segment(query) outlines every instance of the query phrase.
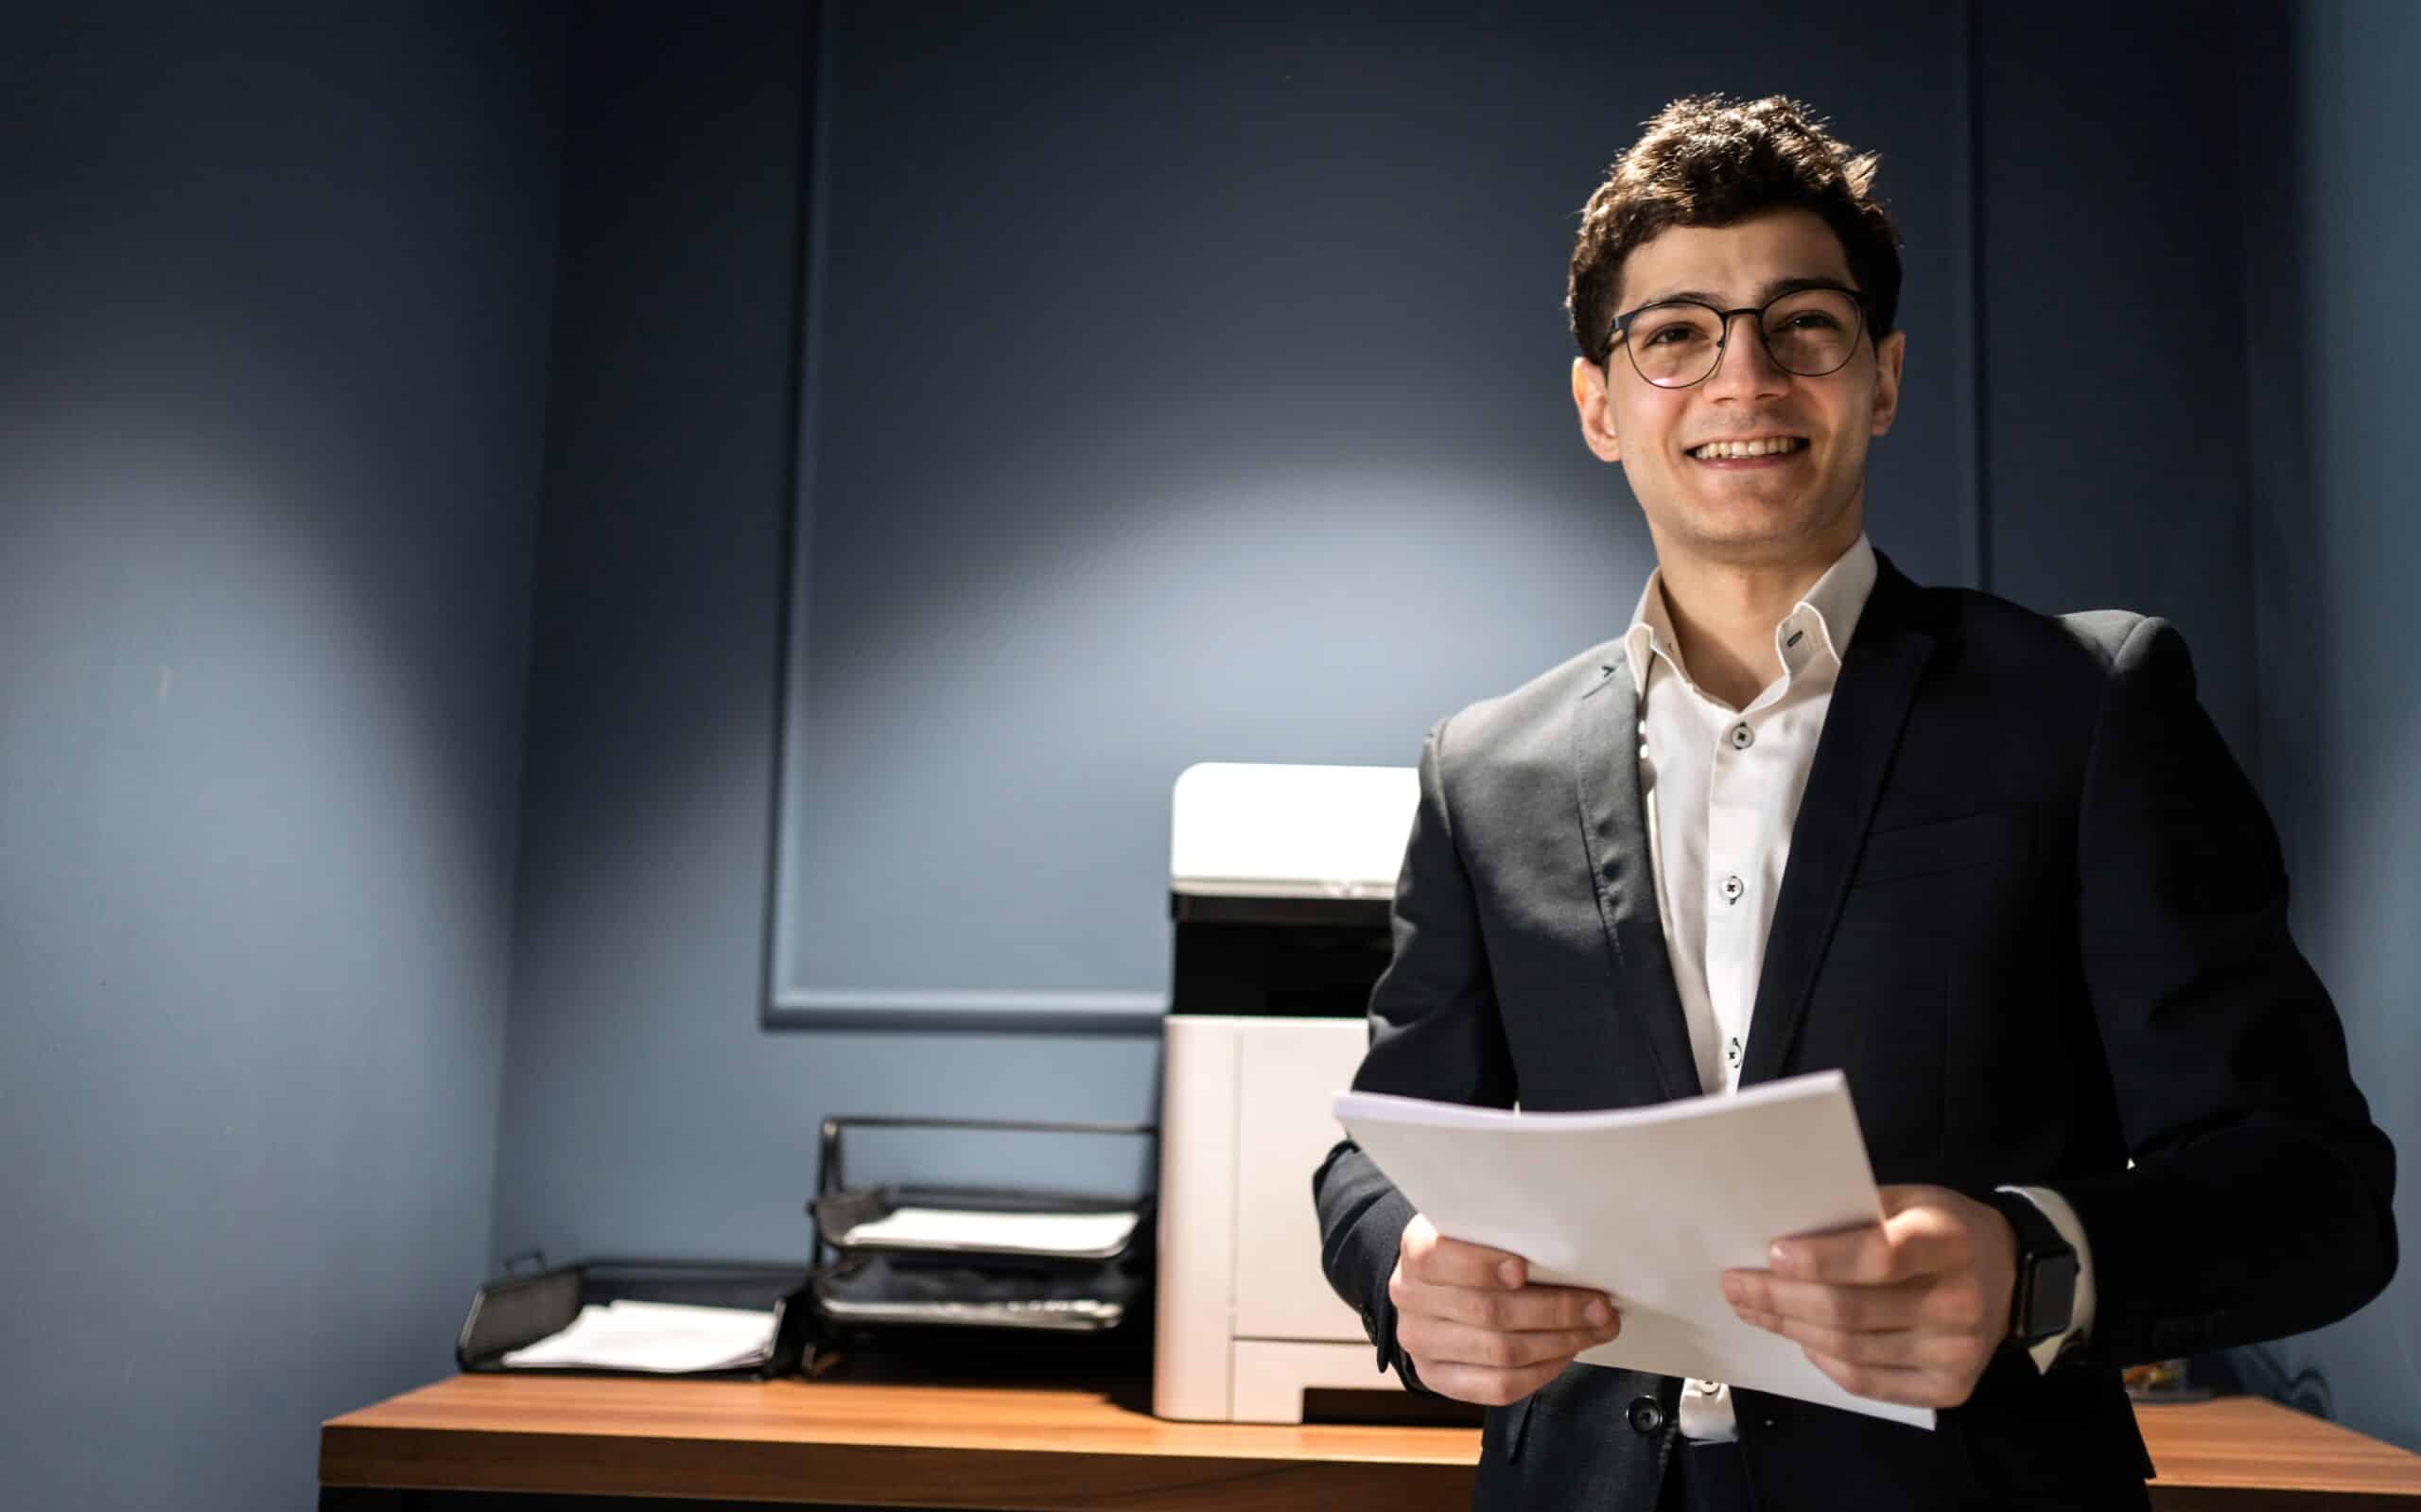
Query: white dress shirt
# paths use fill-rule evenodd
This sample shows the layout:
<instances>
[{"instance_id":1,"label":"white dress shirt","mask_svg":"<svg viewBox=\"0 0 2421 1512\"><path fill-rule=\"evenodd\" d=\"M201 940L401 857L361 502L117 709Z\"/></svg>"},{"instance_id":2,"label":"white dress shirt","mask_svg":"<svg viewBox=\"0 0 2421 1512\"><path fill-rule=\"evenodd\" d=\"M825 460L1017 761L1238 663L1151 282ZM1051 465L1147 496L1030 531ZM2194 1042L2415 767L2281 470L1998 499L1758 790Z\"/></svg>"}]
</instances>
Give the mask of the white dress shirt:
<instances>
[{"instance_id":1,"label":"white dress shirt","mask_svg":"<svg viewBox=\"0 0 2421 1512\"><path fill-rule=\"evenodd\" d=\"M1659 571L1651 574L1622 643L1640 699L1640 775L1661 919L1701 1086L1710 1095L1737 1089L1768 935L1789 852L1792 830L1842 661L1878 573L1873 549L1862 533L1774 629L1774 646L1783 672L1744 709L1735 709L1699 687L1689 676L1668 614ZM2066 1200L2045 1189L2012 1188L2041 1207L2078 1254L2080 1272L2071 1329L2034 1348L2037 1367L2047 1369L2064 1342L2089 1330L2094 1305L2090 1255L2081 1225ZM1689 1380L1680 1402L1679 1431L1695 1440L1732 1440L1737 1432L1729 1386Z\"/></svg>"}]
</instances>

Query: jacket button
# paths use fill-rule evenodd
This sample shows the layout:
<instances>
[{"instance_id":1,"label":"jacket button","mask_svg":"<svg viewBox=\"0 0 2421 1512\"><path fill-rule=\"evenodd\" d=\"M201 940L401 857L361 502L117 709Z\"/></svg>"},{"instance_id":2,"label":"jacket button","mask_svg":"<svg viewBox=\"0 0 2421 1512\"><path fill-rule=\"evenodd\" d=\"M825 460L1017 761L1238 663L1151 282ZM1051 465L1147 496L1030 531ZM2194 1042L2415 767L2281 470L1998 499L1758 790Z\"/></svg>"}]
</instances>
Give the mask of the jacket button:
<instances>
[{"instance_id":1,"label":"jacket button","mask_svg":"<svg viewBox=\"0 0 2421 1512\"><path fill-rule=\"evenodd\" d=\"M1628 1420L1633 1431L1643 1436L1651 1436L1661 1432L1665 1422L1665 1414L1660 1402L1652 1397L1643 1396L1633 1400L1628 1408Z\"/></svg>"}]
</instances>

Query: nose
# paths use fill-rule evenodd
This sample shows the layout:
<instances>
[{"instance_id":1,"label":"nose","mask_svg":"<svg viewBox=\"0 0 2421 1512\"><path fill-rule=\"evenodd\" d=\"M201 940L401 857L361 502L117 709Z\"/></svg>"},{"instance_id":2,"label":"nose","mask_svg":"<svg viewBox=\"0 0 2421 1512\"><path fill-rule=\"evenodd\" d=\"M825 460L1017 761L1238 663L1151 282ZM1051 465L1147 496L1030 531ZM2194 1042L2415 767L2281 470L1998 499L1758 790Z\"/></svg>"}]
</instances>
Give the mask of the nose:
<instances>
[{"instance_id":1,"label":"nose","mask_svg":"<svg viewBox=\"0 0 2421 1512\"><path fill-rule=\"evenodd\" d=\"M1705 381L1704 388L1712 394L1754 397L1777 393L1789 387L1791 375L1775 364L1766 346L1755 311L1737 311L1727 317L1725 339L1716 369ZM1739 329L1740 322L1746 322L1745 332Z\"/></svg>"}]
</instances>

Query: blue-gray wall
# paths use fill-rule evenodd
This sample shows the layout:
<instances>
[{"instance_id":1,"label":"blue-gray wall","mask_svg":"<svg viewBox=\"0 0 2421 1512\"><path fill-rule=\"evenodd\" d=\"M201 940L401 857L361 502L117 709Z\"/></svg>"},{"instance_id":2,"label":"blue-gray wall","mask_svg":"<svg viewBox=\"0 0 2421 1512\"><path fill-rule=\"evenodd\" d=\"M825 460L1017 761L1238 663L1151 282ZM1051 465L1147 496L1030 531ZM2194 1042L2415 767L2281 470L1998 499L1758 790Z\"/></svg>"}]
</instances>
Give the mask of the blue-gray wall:
<instances>
[{"instance_id":1,"label":"blue-gray wall","mask_svg":"<svg viewBox=\"0 0 2421 1512\"><path fill-rule=\"evenodd\" d=\"M2322 1370L2341 1421L2421 1450L2421 1221L2414 1171L2421 1161L2421 678L2413 655L2421 552L2420 298L2411 250L2421 243L2421 207L2412 191L2421 116L2408 64L2421 54L2421 9L2389 0L2297 6L2271 33L2288 65L2286 92L2259 92L2245 110L2252 262L2249 383L2256 508L2262 769L2296 889L2295 930L2335 995L2375 1117L2399 1146L2403 1270L2383 1299L2354 1318L2297 1341L2284 1351L2291 1367Z\"/></svg>"},{"instance_id":2,"label":"blue-gray wall","mask_svg":"<svg viewBox=\"0 0 2421 1512\"><path fill-rule=\"evenodd\" d=\"M444 1373L465 1298L488 1268L531 555L540 484L566 11L549 6L136 6L14 7L0 36L0 1503L27 1507L250 1509L311 1505L318 1420Z\"/></svg>"},{"instance_id":3,"label":"blue-gray wall","mask_svg":"<svg viewBox=\"0 0 2421 1512\"><path fill-rule=\"evenodd\" d=\"M2192 647L2203 702L2245 765L2256 764L2251 512L2248 499L2240 174L2236 148L2238 73L2275 76L2274 64L2244 49L2224 10L2206 7L2204 22L2181 26L2176 8L2047 0L2025 6L1979 5L1977 62L1979 295L1986 336L1981 379L1988 554L1983 580L1992 590L2045 611L2120 606L2169 617Z\"/></svg>"}]
</instances>

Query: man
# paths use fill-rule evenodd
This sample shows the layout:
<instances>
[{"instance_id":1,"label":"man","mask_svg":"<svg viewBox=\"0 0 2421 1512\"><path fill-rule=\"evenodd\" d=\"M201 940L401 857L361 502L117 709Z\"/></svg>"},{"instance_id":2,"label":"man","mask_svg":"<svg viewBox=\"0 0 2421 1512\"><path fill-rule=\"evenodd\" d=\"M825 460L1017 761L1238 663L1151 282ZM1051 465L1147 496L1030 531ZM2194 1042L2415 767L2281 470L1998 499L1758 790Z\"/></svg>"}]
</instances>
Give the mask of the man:
<instances>
[{"instance_id":1,"label":"man","mask_svg":"<svg viewBox=\"0 0 2421 1512\"><path fill-rule=\"evenodd\" d=\"M1713 1277L1742 1319L1783 1334L1852 1392L1942 1409L1935 1432L1726 1386L1572 1364L1621 1328L1607 1296L1526 1282L1524 1259L1440 1237L1350 1140L1315 1175L1326 1272L1407 1383L1489 1406L1475 1499L1483 1507L2145 1506L2148 1463L2118 1369L2318 1327L2375 1296L2394 1271L2393 1151L2351 1080L2334 1007L2285 931L2286 883L2271 823L2196 700L2185 646L2163 621L2113 612L2048 618L1977 592L1916 587L1868 544L1862 523L1867 446L1895 417L1907 340L1893 326L1900 272L1892 222L1870 193L1873 171L1787 100L1682 99L1655 118L1589 203L1572 266L1573 394L1588 448L1626 471L1659 556L1628 633L1431 731L1359 1089L1533 1110L1637 1105L1835 1067L1846 1073L1884 1196L1880 1225L1776 1243L1768 1267Z\"/></svg>"}]
</instances>

